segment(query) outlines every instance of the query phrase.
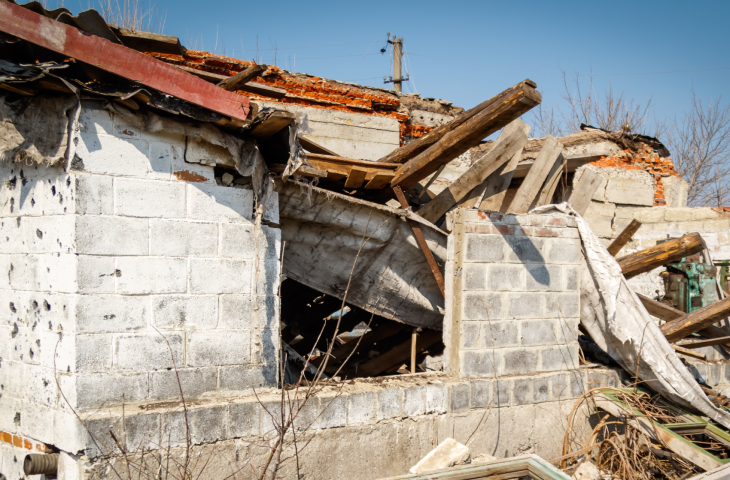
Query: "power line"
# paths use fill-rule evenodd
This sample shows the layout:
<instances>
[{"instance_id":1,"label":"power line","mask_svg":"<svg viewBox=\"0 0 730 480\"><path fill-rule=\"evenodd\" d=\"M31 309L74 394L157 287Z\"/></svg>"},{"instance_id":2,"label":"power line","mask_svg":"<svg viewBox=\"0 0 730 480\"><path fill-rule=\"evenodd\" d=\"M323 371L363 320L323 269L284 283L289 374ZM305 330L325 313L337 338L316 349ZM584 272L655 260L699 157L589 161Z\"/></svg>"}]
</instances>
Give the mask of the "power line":
<instances>
[{"instance_id":1,"label":"power line","mask_svg":"<svg viewBox=\"0 0 730 480\"><path fill-rule=\"evenodd\" d=\"M379 56L383 55L380 53L376 53L372 54L359 54L343 55L335 56L313 57L303 57L299 59L322 59L333 58L354 57L375 56L375 55Z\"/></svg>"}]
</instances>

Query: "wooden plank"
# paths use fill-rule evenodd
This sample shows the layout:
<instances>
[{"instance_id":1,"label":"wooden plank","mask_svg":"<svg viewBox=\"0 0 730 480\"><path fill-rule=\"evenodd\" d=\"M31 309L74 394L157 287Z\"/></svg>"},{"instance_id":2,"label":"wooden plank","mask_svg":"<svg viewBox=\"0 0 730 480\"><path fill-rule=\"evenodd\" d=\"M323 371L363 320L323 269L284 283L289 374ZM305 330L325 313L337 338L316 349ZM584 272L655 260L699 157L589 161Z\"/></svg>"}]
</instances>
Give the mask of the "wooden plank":
<instances>
[{"instance_id":1,"label":"wooden plank","mask_svg":"<svg viewBox=\"0 0 730 480\"><path fill-rule=\"evenodd\" d=\"M585 214L596 191L599 187L604 178L601 173L593 169L585 169L582 174L568 201L576 212L582 216Z\"/></svg>"},{"instance_id":2,"label":"wooden plank","mask_svg":"<svg viewBox=\"0 0 730 480\"><path fill-rule=\"evenodd\" d=\"M392 172L377 172L373 178L365 185L365 189L381 189L386 187L391 181L395 174Z\"/></svg>"},{"instance_id":3,"label":"wooden plank","mask_svg":"<svg viewBox=\"0 0 730 480\"><path fill-rule=\"evenodd\" d=\"M320 170L316 168L305 165L301 165L294 173L307 177L326 178L328 177L328 172ZM272 164L268 167L271 172L278 173L282 173L285 171L287 164Z\"/></svg>"},{"instance_id":4,"label":"wooden plank","mask_svg":"<svg viewBox=\"0 0 730 480\"><path fill-rule=\"evenodd\" d=\"M507 96L503 98L498 102L493 103L454 129L445 134L441 139L397 169L396 176L391 183L392 186L400 186L407 189L437 170L441 165L447 163L476 145L484 138L504 127L541 102L541 95L524 81Z\"/></svg>"},{"instance_id":5,"label":"wooden plank","mask_svg":"<svg viewBox=\"0 0 730 480\"><path fill-rule=\"evenodd\" d=\"M520 149L510 160L487 178L484 183L485 188L480 202L477 207L482 210L500 211L506 194L512 181L515 172L521 158L524 149Z\"/></svg>"},{"instance_id":6,"label":"wooden plank","mask_svg":"<svg viewBox=\"0 0 730 480\"><path fill-rule=\"evenodd\" d=\"M554 137L548 136L540 152L528 174L523 181L510 205L507 209L507 213L520 214L527 213L530 207L538 196L543 185L563 149L563 145Z\"/></svg>"},{"instance_id":7,"label":"wooden plank","mask_svg":"<svg viewBox=\"0 0 730 480\"><path fill-rule=\"evenodd\" d=\"M236 74L221 81L217 85L227 91L234 91L241 88L241 87L251 80L263 74L268 68L268 66L264 64L259 64L257 65L253 65L246 68Z\"/></svg>"},{"instance_id":8,"label":"wooden plank","mask_svg":"<svg viewBox=\"0 0 730 480\"><path fill-rule=\"evenodd\" d=\"M72 58L173 96L191 103L239 120L245 120L249 110L249 102L248 98L223 90L196 77L181 71L173 66L136 51L94 35L89 35L73 27L45 17L20 6L7 2L0 2L0 31L14 36Z\"/></svg>"},{"instance_id":9,"label":"wooden plank","mask_svg":"<svg viewBox=\"0 0 730 480\"><path fill-rule=\"evenodd\" d=\"M442 294L445 298L445 285L443 276L433 255L426 241L421 228L417 221L409 219L409 223L419 246L421 249ZM408 209L410 206L401 188L399 187L394 187L393 190L403 209Z\"/></svg>"},{"instance_id":10,"label":"wooden plank","mask_svg":"<svg viewBox=\"0 0 730 480\"><path fill-rule=\"evenodd\" d=\"M171 36L148 32L136 31L122 28L114 29L114 33L125 46L132 49L143 52L153 52L178 55L184 55L184 50L180 42L178 37Z\"/></svg>"},{"instance_id":11,"label":"wooden plank","mask_svg":"<svg viewBox=\"0 0 730 480\"><path fill-rule=\"evenodd\" d=\"M384 353L358 366L357 371L357 376L361 377L378 375L393 366L404 363L409 359L411 352L411 338L409 337L406 341ZM425 330L418 335L416 349L419 353L443 339L441 331Z\"/></svg>"},{"instance_id":12,"label":"wooden plank","mask_svg":"<svg viewBox=\"0 0 730 480\"><path fill-rule=\"evenodd\" d=\"M299 135L298 138L301 146L308 152L316 154L320 154L338 156L338 154L318 144L309 138L304 136Z\"/></svg>"},{"instance_id":13,"label":"wooden plank","mask_svg":"<svg viewBox=\"0 0 730 480\"><path fill-rule=\"evenodd\" d=\"M432 200L418 210L417 214L434 223L461 199L466 196L500 166L510 160L526 143L530 127L518 119L506 127L494 147L486 154L479 159L465 172Z\"/></svg>"},{"instance_id":14,"label":"wooden plank","mask_svg":"<svg viewBox=\"0 0 730 480\"><path fill-rule=\"evenodd\" d=\"M660 426L657 426L643 415L637 415L636 412L630 411L619 405L609 398L599 393L593 396L597 407L609 413L618 419L625 421L632 427L651 438L660 442L673 452L703 469L708 470L715 468L721 464L716 460L679 436L668 431Z\"/></svg>"},{"instance_id":15,"label":"wooden plank","mask_svg":"<svg viewBox=\"0 0 730 480\"><path fill-rule=\"evenodd\" d=\"M270 137L292 124L296 118L295 114L287 111L277 110L251 131L251 134L258 139L265 139Z\"/></svg>"},{"instance_id":16,"label":"wooden plank","mask_svg":"<svg viewBox=\"0 0 730 480\"><path fill-rule=\"evenodd\" d=\"M311 153L306 155L308 160L314 167L322 170L342 176L337 179L342 178L348 175L353 167L357 167L367 171L365 181L370 181L377 175L382 173L384 174L393 173L397 165L379 164L369 161L350 159L330 155L314 154ZM329 178L334 179L331 175Z\"/></svg>"},{"instance_id":17,"label":"wooden plank","mask_svg":"<svg viewBox=\"0 0 730 480\"><path fill-rule=\"evenodd\" d=\"M730 297L728 297L666 323L660 327L663 334L667 337L668 341L673 342L681 339L689 335L714 324L726 318L730 315Z\"/></svg>"},{"instance_id":18,"label":"wooden plank","mask_svg":"<svg viewBox=\"0 0 730 480\"><path fill-rule=\"evenodd\" d=\"M730 336L723 336L725 337L713 338L709 339L689 340L683 340L675 345L687 349L693 349L706 347L710 346L714 346L730 344Z\"/></svg>"},{"instance_id":19,"label":"wooden plank","mask_svg":"<svg viewBox=\"0 0 730 480\"><path fill-rule=\"evenodd\" d=\"M286 90L274 87L260 83L251 81L242 85L237 86L239 90L251 93L276 99L284 98L287 94Z\"/></svg>"},{"instance_id":20,"label":"wooden plank","mask_svg":"<svg viewBox=\"0 0 730 480\"><path fill-rule=\"evenodd\" d=\"M357 339L355 339L342 345L335 346L331 353L334 361L332 365L328 366L327 373L334 373L339 367L334 365L334 362L340 363L345 361L357 344L357 350L361 352L367 351L377 343L402 331L407 326L393 321L387 321L387 323L365 334L360 341L359 346ZM319 365L320 362L315 362L315 365Z\"/></svg>"},{"instance_id":21,"label":"wooden plank","mask_svg":"<svg viewBox=\"0 0 730 480\"><path fill-rule=\"evenodd\" d=\"M437 127L425 135L395 150L378 160L377 163L393 163L402 164L413 158L430 147L446 135L466 122L485 109L496 103L500 102L514 93L514 91L521 89L523 84L527 84L531 88L536 88L536 84L530 80L526 80L516 85L485 101L473 108L459 115L452 121L444 125Z\"/></svg>"},{"instance_id":22,"label":"wooden plank","mask_svg":"<svg viewBox=\"0 0 730 480\"><path fill-rule=\"evenodd\" d=\"M353 167L350 171L347 177L345 184L345 188L359 188L363 185L367 173L366 169L359 167Z\"/></svg>"},{"instance_id":23,"label":"wooden plank","mask_svg":"<svg viewBox=\"0 0 730 480\"><path fill-rule=\"evenodd\" d=\"M618 259L619 266L621 267L624 277L628 279L672 262L679 261L680 259L694 254L700 252L706 248L705 244L699 233L689 233L678 239L672 239L649 248L628 255Z\"/></svg>"},{"instance_id":24,"label":"wooden plank","mask_svg":"<svg viewBox=\"0 0 730 480\"><path fill-rule=\"evenodd\" d=\"M617 237L607 248L608 252L615 257L624 246L630 241L633 236L638 230L641 227L642 223L634 219Z\"/></svg>"},{"instance_id":25,"label":"wooden plank","mask_svg":"<svg viewBox=\"0 0 730 480\"><path fill-rule=\"evenodd\" d=\"M695 352L687 348L683 348L682 346L676 345L672 345L673 350L684 355L688 356L702 360L706 360L706 355L703 354L699 352Z\"/></svg>"},{"instance_id":26,"label":"wooden plank","mask_svg":"<svg viewBox=\"0 0 730 480\"><path fill-rule=\"evenodd\" d=\"M326 170L328 179L334 181L338 181L343 179L347 177L348 173L345 171L330 168Z\"/></svg>"},{"instance_id":27,"label":"wooden plank","mask_svg":"<svg viewBox=\"0 0 730 480\"><path fill-rule=\"evenodd\" d=\"M567 165L567 161L564 155L561 153L558 157L548 175L534 205L535 206L541 206L550 204L557 188L562 178L564 178L564 173Z\"/></svg>"}]
</instances>

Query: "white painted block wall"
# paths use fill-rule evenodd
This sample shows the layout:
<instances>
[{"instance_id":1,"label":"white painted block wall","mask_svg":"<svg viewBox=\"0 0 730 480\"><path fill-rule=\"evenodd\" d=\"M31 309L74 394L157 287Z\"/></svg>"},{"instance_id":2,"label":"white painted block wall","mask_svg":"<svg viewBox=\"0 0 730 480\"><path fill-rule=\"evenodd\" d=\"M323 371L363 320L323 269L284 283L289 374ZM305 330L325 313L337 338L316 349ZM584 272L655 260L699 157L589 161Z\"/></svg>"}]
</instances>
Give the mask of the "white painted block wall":
<instances>
[{"instance_id":1,"label":"white painted block wall","mask_svg":"<svg viewBox=\"0 0 730 480\"><path fill-rule=\"evenodd\" d=\"M187 399L276 385L278 350L278 285L280 233L276 228L253 224L253 192L244 188L216 186L211 167L184 163L185 137L162 132L149 134L88 103L81 112L78 151L71 170L0 163L0 413L0 431L18 434L76 453L84 436L68 405L82 413L121 403L165 401L179 398L173 358ZM202 181L194 183L177 180L180 171L194 172Z\"/></svg>"}]
</instances>

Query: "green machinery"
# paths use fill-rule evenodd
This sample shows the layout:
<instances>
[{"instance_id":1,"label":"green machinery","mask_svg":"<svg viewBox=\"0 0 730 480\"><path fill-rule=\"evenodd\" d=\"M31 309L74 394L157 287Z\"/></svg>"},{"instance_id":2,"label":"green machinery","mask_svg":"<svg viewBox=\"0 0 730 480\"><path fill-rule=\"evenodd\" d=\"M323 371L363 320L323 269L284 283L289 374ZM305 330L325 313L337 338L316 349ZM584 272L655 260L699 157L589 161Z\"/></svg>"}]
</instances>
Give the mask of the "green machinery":
<instances>
[{"instance_id":1,"label":"green machinery","mask_svg":"<svg viewBox=\"0 0 730 480\"><path fill-rule=\"evenodd\" d=\"M716 278L719 267L699 262L698 256L684 258L679 262L666 264L667 271L662 274L665 288L665 294L662 301L681 311L688 313L706 306L717 301L718 297L716 285Z\"/></svg>"}]
</instances>

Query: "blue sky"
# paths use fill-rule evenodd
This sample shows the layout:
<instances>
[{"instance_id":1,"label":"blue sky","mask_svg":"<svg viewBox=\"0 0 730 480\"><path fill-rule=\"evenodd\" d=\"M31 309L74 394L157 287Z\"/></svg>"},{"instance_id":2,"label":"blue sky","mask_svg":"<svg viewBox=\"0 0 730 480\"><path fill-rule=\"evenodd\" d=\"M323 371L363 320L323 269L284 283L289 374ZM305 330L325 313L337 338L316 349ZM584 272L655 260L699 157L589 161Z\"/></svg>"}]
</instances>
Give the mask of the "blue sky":
<instances>
[{"instance_id":1,"label":"blue sky","mask_svg":"<svg viewBox=\"0 0 730 480\"><path fill-rule=\"evenodd\" d=\"M692 87L703 101L723 96L724 102L730 101L730 36L726 25L730 15L730 2L668 1L659 2L453 1L348 2L344 1L217 1L201 2L186 0L152 0L165 17L165 34L179 36L184 45L253 60L258 46L259 61L319 76L383 87L382 76L391 74L391 50L382 56L387 31L405 39L406 65L413 81L404 87L404 92L417 91L425 97L445 98L466 109L528 77L536 82L543 96L543 106L548 108L562 103L563 80L559 72L588 74L593 68L595 92L601 96L611 82L614 89L644 105L651 97L653 117L681 115L689 106ZM657 74L597 76L605 74L699 70L715 70ZM67 6L74 10L72 0L67 0Z\"/></svg>"}]
</instances>

